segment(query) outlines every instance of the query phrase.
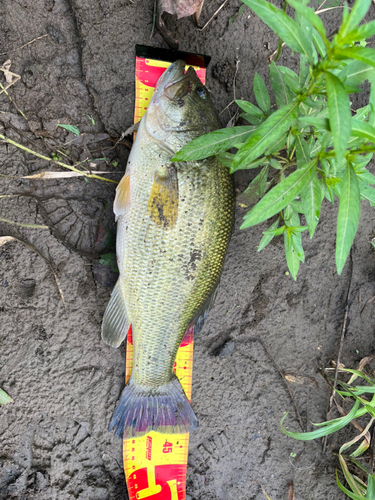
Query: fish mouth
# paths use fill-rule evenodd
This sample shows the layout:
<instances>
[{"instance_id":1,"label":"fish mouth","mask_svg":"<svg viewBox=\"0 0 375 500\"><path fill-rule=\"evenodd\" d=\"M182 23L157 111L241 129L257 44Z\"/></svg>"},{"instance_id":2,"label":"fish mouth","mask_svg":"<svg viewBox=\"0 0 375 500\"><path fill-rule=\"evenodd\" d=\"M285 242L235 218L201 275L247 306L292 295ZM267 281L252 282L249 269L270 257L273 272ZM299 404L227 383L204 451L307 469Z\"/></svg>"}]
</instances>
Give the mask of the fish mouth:
<instances>
[{"instance_id":1,"label":"fish mouth","mask_svg":"<svg viewBox=\"0 0 375 500\"><path fill-rule=\"evenodd\" d=\"M196 74L191 66L190 66L185 74L185 69L186 63L182 60L177 60L168 68L157 83L156 90L160 95L162 94L171 100L178 100L190 93L192 85L191 80L192 74Z\"/></svg>"},{"instance_id":2,"label":"fish mouth","mask_svg":"<svg viewBox=\"0 0 375 500\"><path fill-rule=\"evenodd\" d=\"M157 83L155 90L156 91L162 90L168 85L179 80L180 78L184 76L185 66L185 62L180 59L171 64L168 68L162 75Z\"/></svg>"}]
</instances>

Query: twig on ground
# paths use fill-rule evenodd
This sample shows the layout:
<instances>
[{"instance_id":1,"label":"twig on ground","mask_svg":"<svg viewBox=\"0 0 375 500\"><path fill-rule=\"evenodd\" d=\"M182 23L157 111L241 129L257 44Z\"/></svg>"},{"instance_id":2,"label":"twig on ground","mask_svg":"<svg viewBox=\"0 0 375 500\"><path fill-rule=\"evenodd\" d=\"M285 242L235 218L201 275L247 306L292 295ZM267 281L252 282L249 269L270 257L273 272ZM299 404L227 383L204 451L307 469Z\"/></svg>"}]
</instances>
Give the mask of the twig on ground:
<instances>
[{"instance_id":1,"label":"twig on ground","mask_svg":"<svg viewBox=\"0 0 375 500\"><path fill-rule=\"evenodd\" d=\"M93 174L88 174L79 170L72 166L53 159L36 152L12 140L1 134L0 135L0 140L12 145L29 153L35 156L50 162L52 162L65 168L81 174L88 178L92 178L100 180L117 184L119 182Z\"/></svg>"},{"instance_id":2,"label":"twig on ground","mask_svg":"<svg viewBox=\"0 0 375 500\"><path fill-rule=\"evenodd\" d=\"M221 115L229 106L235 102L236 98L236 79L239 67L240 60L236 57L236 68L235 73L233 79L233 101L219 114ZM226 127L230 127L234 126L238 118L239 114L238 109L237 110L234 114L230 119L226 125Z\"/></svg>"},{"instance_id":3,"label":"twig on ground","mask_svg":"<svg viewBox=\"0 0 375 500\"><path fill-rule=\"evenodd\" d=\"M234 100L232 100L219 114L220 117L234 102Z\"/></svg>"},{"instance_id":4,"label":"twig on ground","mask_svg":"<svg viewBox=\"0 0 375 500\"><path fill-rule=\"evenodd\" d=\"M262 492L267 499L267 500L271 500L271 499L267 494L263 486L259 481L255 480L250 480L250 482L253 482L258 484L259 485L260 485Z\"/></svg>"},{"instance_id":5,"label":"twig on ground","mask_svg":"<svg viewBox=\"0 0 375 500\"><path fill-rule=\"evenodd\" d=\"M12 52L14 52L18 51L31 44L35 42L48 36L48 34L44 34L46 35L43 35L34 39L19 47L2 53L0 53L0 56L8 54Z\"/></svg>"},{"instance_id":6,"label":"twig on ground","mask_svg":"<svg viewBox=\"0 0 375 500\"><path fill-rule=\"evenodd\" d=\"M233 80L233 90L234 102L236 99L236 79L239 67L240 60L237 57L236 59L236 68Z\"/></svg>"},{"instance_id":7,"label":"twig on ground","mask_svg":"<svg viewBox=\"0 0 375 500\"><path fill-rule=\"evenodd\" d=\"M140 121L136 123L127 128L123 133L122 131L120 138L114 140L115 142L114 146L111 148L109 149L111 150L115 149L118 144L127 136L129 136L131 135L138 130L140 122ZM132 145L126 142L125 141L125 145L131 149Z\"/></svg>"},{"instance_id":8,"label":"twig on ground","mask_svg":"<svg viewBox=\"0 0 375 500\"><path fill-rule=\"evenodd\" d=\"M249 337L248 340L254 342L258 342L262 345L268 356L276 368L286 385L292 401L295 411L297 417L301 428L304 433L306 430L294 398L294 396L290 385L288 381L269 350L261 338L256 336L254 337Z\"/></svg>"},{"instance_id":9,"label":"twig on ground","mask_svg":"<svg viewBox=\"0 0 375 500\"><path fill-rule=\"evenodd\" d=\"M16 74L12 72L8 69L4 67L0 67L0 72L1 70L4 74L6 78L7 84L5 87L1 85L2 90L0 92L0 96L3 92L4 93L9 97L7 93L7 90L13 85L21 78L20 75ZM14 81L13 77L15 77Z\"/></svg>"},{"instance_id":10,"label":"twig on ground","mask_svg":"<svg viewBox=\"0 0 375 500\"><path fill-rule=\"evenodd\" d=\"M288 500L295 500L294 489L293 481L289 481L288 484Z\"/></svg>"},{"instance_id":11,"label":"twig on ground","mask_svg":"<svg viewBox=\"0 0 375 500\"><path fill-rule=\"evenodd\" d=\"M228 1L229 0L225 0L222 4L216 11L212 16L206 23L203 27L199 29L199 31L203 31L211 22L220 11L221 11Z\"/></svg>"},{"instance_id":12,"label":"twig on ground","mask_svg":"<svg viewBox=\"0 0 375 500\"><path fill-rule=\"evenodd\" d=\"M332 10L341 8L345 8L342 6L334 6L336 7L331 7L324 9L322 9L315 11L315 14L319 14ZM349 10L351 10L350 7Z\"/></svg>"},{"instance_id":13,"label":"twig on ground","mask_svg":"<svg viewBox=\"0 0 375 500\"><path fill-rule=\"evenodd\" d=\"M7 219L1 218L0 217L0 222L3 222L18 226L27 228L40 229L49 229L49 227L44 225L32 224L27 224L15 222Z\"/></svg>"},{"instance_id":14,"label":"twig on ground","mask_svg":"<svg viewBox=\"0 0 375 500\"><path fill-rule=\"evenodd\" d=\"M154 4L153 19L152 28L149 41L150 43L152 39L155 31L156 22L157 8L157 0L154 0Z\"/></svg>"},{"instance_id":15,"label":"twig on ground","mask_svg":"<svg viewBox=\"0 0 375 500\"><path fill-rule=\"evenodd\" d=\"M340 361L343 345L344 340L347 328L348 315L349 311L349 302L351 289L352 285L353 269L353 249L351 248L349 256L350 260L350 275L348 288L347 290L346 303L344 311L344 316L337 359L336 363L334 380L332 393L329 402L329 408L327 414L327 421L331 420L331 412L334 399L336 393L337 381L339 371ZM325 452L327 443L327 435L323 439L323 453Z\"/></svg>"},{"instance_id":16,"label":"twig on ground","mask_svg":"<svg viewBox=\"0 0 375 500\"><path fill-rule=\"evenodd\" d=\"M67 311L67 308L64 296L60 286L60 281L56 272L51 262L42 254L39 251L35 246L28 242L17 237L11 236L0 236L0 247L5 244L11 241L17 241L21 243L27 247L38 255L46 262L52 273L59 293L64 306L65 311Z\"/></svg>"},{"instance_id":17,"label":"twig on ground","mask_svg":"<svg viewBox=\"0 0 375 500\"><path fill-rule=\"evenodd\" d=\"M360 314L361 316L364 311L367 305L372 303L375 299L375 295L373 296L368 299L360 312Z\"/></svg>"}]
</instances>

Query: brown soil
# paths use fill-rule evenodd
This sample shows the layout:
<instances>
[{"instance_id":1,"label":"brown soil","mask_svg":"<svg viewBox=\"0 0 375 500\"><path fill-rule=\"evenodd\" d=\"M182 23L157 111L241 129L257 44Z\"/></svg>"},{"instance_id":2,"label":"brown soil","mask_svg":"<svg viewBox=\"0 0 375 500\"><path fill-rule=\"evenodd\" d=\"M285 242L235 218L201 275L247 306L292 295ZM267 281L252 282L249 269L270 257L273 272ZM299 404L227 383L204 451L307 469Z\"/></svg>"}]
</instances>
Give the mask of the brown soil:
<instances>
[{"instance_id":1,"label":"brown soil","mask_svg":"<svg viewBox=\"0 0 375 500\"><path fill-rule=\"evenodd\" d=\"M35 180L2 178L0 194L19 195L1 199L1 217L23 223L49 224L54 230L28 229L0 222L0 235L12 235L31 243L55 268L66 303L66 312L50 268L39 255L15 240L0 247L0 385L15 401L0 410L0 499L114 500L127 498L122 463L121 442L106 430L124 383L124 349L112 350L100 340L100 322L116 277L108 266L99 264L97 256L112 249L115 224L111 208L115 185L93 180ZM306 260L295 283L288 274L280 237L259 254L255 251L267 223L245 231L238 230L245 210L237 208L235 227L217 299L201 334L196 338L193 389L193 405L201 426L191 437L187 489L190 500L263 500L258 480L273 500L288 499L288 482L293 480L297 500L344 499L336 484L334 470L339 464L330 451L337 450L347 431L328 440L328 452L323 455L321 442L301 443L286 437L280 430L280 420L288 410L287 428L301 431L285 382L267 353L265 346L283 372L295 375L299 383L290 383L305 429L312 430L311 422L325 421L329 395L327 384L316 370L337 356L350 273L349 262L340 277L336 274L334 260L335 219L337 208L326 203L313 241L303 232ZM103 0L0 0L0 65L11 58L11 70L22 77L9 91L13 103L4 94L0 95L0 131L8 137L46 155L64 147L72 161L106 156L111 161L99 163L99 170L116 170L112 178L119 181L129 150L126 143L114 149L111 137L118 137L132 123L134 100L134 44L166 45L158 33L151 40L153 1ZM276 47L277 37L246 8L228 27L228 20L241 8L240 0L231 0L204 31L197 31L192 18L166 21L180 43L180 49L212 55L206 83L216 98L217 109L224 109L232 100L236 59L240 60L236 81L236 96L253 100L251 85L255 70L268 81L267 58ZM373 302L360 312L366 301L375 294L374 254L368 241L375 233L374 213L364 204L353 254L353 278L349 313L350 321L341 360L346 366L355 367L361 358L374 353ZM0 144L0 173L19 177L57 168L11 146ZM201 19L204 24L220 5L222 0L206 0ZM324 14L329 34L339 25L340 10ZM79 139L56 126L57 122L77 125L82 134ZM298 57L284 49L280 63L295 69ZM27 298L19 281L35 279L35 292ZM243 191L252 175L245 172L236 177L237 188ZM226 123L235 110L232 106L220 116ZM367 98L365 92L353 99L356 108ZM49 35L19 50L13 50L44 34ZM290 456L303 452L297 462Z\"/></svg>"}]
</instances>

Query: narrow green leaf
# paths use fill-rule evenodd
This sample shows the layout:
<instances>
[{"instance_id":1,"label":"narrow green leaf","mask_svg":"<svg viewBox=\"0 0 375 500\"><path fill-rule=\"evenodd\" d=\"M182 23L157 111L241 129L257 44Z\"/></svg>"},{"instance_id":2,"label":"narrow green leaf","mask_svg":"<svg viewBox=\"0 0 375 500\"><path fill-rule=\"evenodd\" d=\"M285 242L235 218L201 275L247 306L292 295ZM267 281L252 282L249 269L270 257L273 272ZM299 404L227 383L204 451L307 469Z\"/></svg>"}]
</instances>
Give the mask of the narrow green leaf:
<instances>
[{"instance_id":1,"label":"narrow green leaf","mask_svg":"<svg viewBox=\"0 0 375 500\"><path fill-rule=\"evenodd\" d=\"M370 48L366 47L359 47L355 46L348 48L340 49L335 52L335 56L338 58L349 58L358 60L375 68L375 49Z\"/></svg>"},{"instance_id":2,"label":"narrow green leaf","mask_svg":"<svg viewBox=\"0 0 375 500\"><path fill-rule=\"evenodd\" d=\"M252 161L261 155L265 150L282 136L289 128L296 118L297 114L298 103L295 102L281 108L266 119L258 128L239 150L236 155L233 165L233 167L237 169L241 166Z\"/></svg>"},{"instance_id":3,"label":"narrow green leaf","mask_svg":"<svg viewBox=\"0 0 375 500\"><path fill-rule=\"evenodd\" d=\"M318 52L322 58L326 57L327 53L326 47L321 37L317 31L315 30L317 29L313 29L313 33L312 35L314 44Z\"/></svg>"},{"instance_id":4,"label":"narrow green leaf","mask_svg":"<svg viewBox=\"0 0 375 500\"><path fill-rule=\"evenodd\" d=\"M375 68L357 60L353 60L344 68L338 76L346 84L355 86L360 85L366 80L370 80L375 78Z\"/></svg>"},{"instance_id":5,"label":"narrow green leaf","mask_svg":"<svg viewBox=\"0 0 375 500\"><path fill-rule=\"evenodd\" d=\"M292 238L294 237L288 231L284 231L284 247L287 264L290 272L294 280L296 280L300 264L300 259L297 254L293 245Z\"/></svg>"},{"instance_id":6,"label":"narrow green leaf","mask_svg":"<svg viewBox=\"0 0 375 500\"><path fill-rule=\"evenodd\" d=\"M227 152L222 152L217 154L216 153L216 157L220 163L224 166L230 169L235 155Z\"/></svg>"},{"instance_id":7,"label":"narrow green leaf","mask_svg":"<svg viewBox=\"0 0 375 500\"><path fill-rule=\"evenodd\" d=\"M360 184L360 194L362 199L365 199L369 201L371 206L375 206L375 188L372 187L367 184Z\"/></svg>"},{"instance_id":8,"label":"narrow green leaf","mask_svg":"<svg viewBox=\"0 0 375 500\"><path fill-rule=\"evenodd\" d=\"M263 118L257 117L259 116L250 115L247 113L242 113L241 112L240 117L244 119L249 123L254 126L257 127L266 119L266 115L263 115Z\"/></svg>"},{"instance_id":9,"label":"narrow green leaf","mask_svg":"<svg viewBox=\"0 0 375 500\"><path fill-rule=\"evenodd\" d=\"M323 101L319 100L313 100L310 98L305 98L303 102L304 104L310 108L315 109L321 110L324 106L325 104Z\"/></svg>"},{"instance_id":10,"label":"narrow green leaf","mask_svg":"<svg viewBox=\"0 0 375 500\"><path fill-rule=\"evenodd\" d=\"M247 170L256 168L261 165L266 165L270 162L267 158L263 157L260 158L255 160L244 164L237 167L232 164L230 168L230 173L233 173L239 169L245 169Z\"/></svg>"},{"instance_id":11,"label":"narrow green leaf","mask_svg":"<svg viewBox=\"0 0 375 500\"><path fill-rule=\"evenodd\" d=\"M351 115L349 98L341 81L336 76L329 72L326 72L325 76L326 80L328 109L330 125L331 130L334 131L333 139L336 156L340 159L343 157L351 131Z\"/></svg>"},{"instance_id":12,"label":"narrow green leaf","mask_svg":"<svg viewBox=\"0 0 375 500\"><path fill-rule=\"evenodd\" d=\"M347 35L346 39L350 39L350 42L363 40L372 37L375 33L375 21L371 21L371 22L360 26L356 29L352 31Z\"/></svg>"},{"instance_id":13,"label":"narrow green leaf","mask_svg":"<svg viewBox=\"0 0 375 500\"><path fill-rule=\"evenodd\" d=\"M245 140L252 134L255 129L251 126L240 126L236 127L221 129L199 137L186 145L178 152L174 156L171 161L192 161L206 158L222 151L229 149L238 143Z\"/></svg>"},{"instance_id":14,"label":"narrow green leaf","mask_svg":"<svg viewBox=\"0 0 375 500\"><path fill-rule=\"evenodd\" d=\"M267 148L264 154L267 156L277 152L283 149L284 149L286 142L288 134L288 132L286 132L277 140L270 146Z\"/></svg>"},{"instance_id":15,"label":"narrow green leaf","mask_svg":"<svg viewBox=\"0 0 375 500\"><path fill-rule=\"evenodd\" d=\"M370 473L369 472L367 479L367 487L366 498L371 500L375 500L375 475Z\"/></svg>"},{"instance_id":16,"label":"narrow green leaf","mask_svg":"<svg viewBox=\"0 0 375 500\"><path fill-rule=\"evenodd\" d=\"M282 226L282 227L274 229L269 229L265 232L262 233L264 234L276 236L282 235L285 230L286 230L286 226Z\"/></svg>"},{"instance_id":17,"label":"narrow green leaf","mask_svg":"<svg viewBox=\"0 0 375 500\"><path fill-rule=\"evenodd\" d=\"M279 108L290 103L294 97L293 94L287 86L281 73L278 66L272 61L269 68L270 70L270 79L273 92L274 93L277 106Z\"/></svg>"},{"instance_id":18,"label":"narrow green leaf","mask_svg":"<svg viewBox=\"0 0 375 500\"><path fill-rule=\"evenodd\" d=\"M340 275L353 242L358 227L360 212L360 195L358 181L352 166L348 164L343 177L341 187L341 191L337 222L336 251L336 265L338 274Z\"/></svg>"},{"instance_id":19,"label":"narrow green leaf","mask_svg":"<svg viewBox=\"0 0 375 500\"><path fill-rule=\"evenodd\" d=\"M366 14L371 4L371 0L357 0L354 5L347 19L343 22L338 34L339 39L345 38L349 33L357 27Z\"/></svg>"},{"instance_id":20,"label":"narrow green leaf","mask_svg":"<svg viewBox=\"0 0 375 500\"><path fill-rule=\"evenodd\" d=\"M310 125L314 127L318 130L323 130L330 131L330 124L328 119L324 118L318 118L306 116L301 116L298 118L298 122L303 125L304 128L306 125Z\"/></svg>"},{"instance_id":21,"label":"narrow green leaf","mask_svg":"<svg viewBox=\"0 0 375 500\"><path fill-rule=\"evenodd\" d=\"M353 500L363 500L365 497L357 495L357 494L351 492L341 484L340 479L339 481L337 470L336 473L336 477L337 483L339 487L347 496Z\"/></svg>"},{"instance_id":22,"label":"narrow green leaf","mask_svg":"<svg viewBox=\"0 0 375 500\"><path fill-rule=\"evenodd\" d=\"M5 405L8 403L13 402L13 400L6 392L1 389L0 390L0 405Z\"/></svg>"},{"instance_id":23,"label":"narrow green leaf","mask_svg":"<svg viewBox=\"0 0 375 500\"><path fill-rule=\"evenodd\" d=\"M295 171L271 190L248 212L244 218L244 222L240 228L243 229L257 224L271 217L282 210L284 208L302 191L306 184L311 181L312 176L315 175L317 160L313 160L304 167Z\"/></svg>"},{"instance_id":24,"label":"narrow green leaf","mask_svg":"<svg viewBox=\"0 0 375 500\"><path fill-rule=\"evenodd\" d=\"M286 85L294 94L298 94L301 93L301 89L297 75L293 72L294 76L286 72L282 72L282 75Z\"/></svg>"},{"instance_id":25,"label":"narrow green leaf","mask_svg":"<svg viewBox=\"0 0 375 500\"><path fill-rule=\"evenodd\" d=\"M263 233L264 235L261 240L258 247L257 251L259 252L265 248L275 236L272 233L273 230L277 228L280 220L280 218L278 218L269 228L267 231ZM271 231L271 233L266 232Z\"/></svg>"},{"instance_id":26,"label":"narrow green leaf","mask_svg":"<svg viewBox=\"0 0 375 500\"><path fill-rule=\"evenodd\" d=\"M355 119L362 121L367 121L370 110L370 106L368 105L365 106L356 110Z\"/></svg>"},{"instance_id":27,"label":"narrow green leaf","mask_svg":"<svg viewBox=\"0 0 375 500\"><path fill-rule=\"evenodd\" d=\"M371 85L369 100L369 104L370 108L368 123L372 126L375 126L375 80L372 80Z\"/></svg>"},{"instance_id":28,"label":"narrow green leaf","mask_svg":"<svg viewBox=\"0 0 375 500\"><path fill-rule=\"evenodd\" d=\"M351 135L355 137L361 137L366 139L371 142L375 143L375 127L372 126L367 123L360 121L356 119L352 119L352 128Z\"/></svg>"},{"instance_id":29,"label":"narrow green leaf","mask_svg":"<svg viewBox=\"0 0 375 500\"><path fill-rule=\"evenodd\" d=\"M289 203L289 207L291 207L292 208L294 212L301 214L305 213L304 212L302 205L302 203L295 200Z\"/></svg>"},{"instance_id":30,"label":"narrow green leaf","mask_svg":"<svg viewBox=\"0 0 375 500\"><path fill-rule=\"evenodd\" d=\"M313 237L316 227L319 221L321 205L322 203L322 193L320 183L316 175L314 175L303 191L301 193L301 199L304 212L309 231L310 239Z\"/></svg>"},{"instance_id":31,"label":"narrow green leaf","mask_svg":"<svg viewBox=\"0 0 375 500\"><path fill-rule=\"evenodd\" d=\"M267 179L269 167L270 166L266 165L262 169L260 173L255 177L249 185L247 189L239 196L240 200L238 201L243 201L248 203L248 205L252 203L263 195L266 189Z\"/></svg>"},{"instance_id":32,"label":"narrow green leaf","mask_svg":"<svg viewBox=\"0 0 375 500\"><path fill-rule=\"evenodd\" d=\"M309 70L307 58L302 54L300 55L299 74L299 82L301 86L302 87L306 86L307 79L309 75Z\"/></svg>"},{"instance_id":33,"label":"narrow green leaf","mask_svg":"<svg viewBox=\"0 0 375 500\"><path fill-rule=\"evenodd\" d=\"M75 125L58 124L56 125L78 136L80 135L80 131L79 131L78 127L74 126Z\"/></svg>"},{"instance_id":34,"label":"narrow green leaf","mask_svg":"<svg viewBox=\"0 0 375 500\"><path fill-rule=\"evenodd\" d=\"M301 231L299 227L295 228L292 228L292 245L298 259L303 263L305 262L305 258L304 251L302 245L301 235ZM303 231L308 229L309 228L305 227L304 226Z\"/></svg>"},{"instance_id":35,"label":"narrow green leaf","mask_svg":"<svg viewBox=\"0 0 375 500\"><path fill-rule=\"evenodd\" d=\"M258 105L267 115L270 111L270 106L271 104L269 95L265 84L263 80L258 73L255 73L253 84L253 88L255 96Z\"/></svg>"},{"instance_id":36,"label":"narrow green leaf","mask_svg":"<svg viewBox=\"0 0 375 500\"><path fill-rule=\"evenodd\" d=\"M323 40L326 46L328 46L329 42L326 37L326 32L323 23L320 18L316 15L312 9L303 5L300 1L294 0L287 0L290 5L302 16L310 22L318 32Z\"/></svg>"},{"instance_id":37,"label":"narrow green leaf","mask_svg":"<svg viewBox=\"0 0 375 500\"><path fill-rule=\"evenodd\" d=\"M250 115L255 116L262 118L265 118L264 114L258 107L251 103L247 101L241 100L235 100L235 103L246 113Z\"/></svg>"},{"instance_id":38,"label":"narrow green leaf","mask_svg":"<svg viewBox=\"0 0 375 500\"><path fill-rule=\"evenodd\" d=\"M283 417L280 424L282 429L285 434L298 440L304 441L308 441L328 435L333 433L347 425L354 418L356 414L360 404L358 400L356 400L353 407L349 413L344 417L339 418L325 423L326 424L317 430L310 432L300 433L287 431L282 425L288 413Z\"/></svg>"},{"instance_id":39,"label":"narrow green leaf","mask_svg":"<svg viewBox=\"0 0 375 500\"><path fill-rule=\"evenodd\" d=\"M304 54L312 65L314 62L313 51L307 40L305 38L300 28L295 21L288 16L285 12L264 0L243 0L274 32L278 34L281 39L293 50L299 53Z\"/></svg>"},{"instance_id":40,"label":"narrow green leaf","mask_svg":"<svg viewBox=\"0 0 375 500\"><path fill-rule=\"evenodd\" d=\"M311 159L308 143L304 140L303 136L298 134L295 139L297 165L298 168L300 168L309 162Z\"/></svg>"},{"instance_id":41,"label":"narrow green leaf","mask_svg":"<svg viewBox=\"0 0 375 500\"><path fill-rule=\"evenodd\" d=\"M366 161L362 164L354 164L353 167L359 180L363 181L367 184L371 185L375 184L375 176L368 171L364 166L368 163L366 158ZM367 155L367 157L370 156L372 157L372 153L371 155ZM358 157L355 159L358 160ZM369 162L372 159L370 158Z\"/></svg>"},{"instance_id":42,"label":"narrow green leaf","mask_svg":"<svg viewBox=\"0 0 375 500\"><path fill-rule=\"evenodd\" d=\"M344 459L340 453L339 458L340 462L344 476L347 482L354 494L357 494L361 496L361 491L362 489L365 494L365 492L364 488L360 488L351 474L348 468ZM340 448L340 452L341 454L342 447Z\"/></svg>"},{"instance_id":43,"label":"narrow green leaf","mask_svg":"<svg viewBox=\"0 0 375 500\"><path fill-rule=\"evenodd\" d=\"M275 169L277 170L281 170L282 168L282 166L280 162L275 158L271 157L269 160L270 166Z\"/></svg>"}]
</instances>

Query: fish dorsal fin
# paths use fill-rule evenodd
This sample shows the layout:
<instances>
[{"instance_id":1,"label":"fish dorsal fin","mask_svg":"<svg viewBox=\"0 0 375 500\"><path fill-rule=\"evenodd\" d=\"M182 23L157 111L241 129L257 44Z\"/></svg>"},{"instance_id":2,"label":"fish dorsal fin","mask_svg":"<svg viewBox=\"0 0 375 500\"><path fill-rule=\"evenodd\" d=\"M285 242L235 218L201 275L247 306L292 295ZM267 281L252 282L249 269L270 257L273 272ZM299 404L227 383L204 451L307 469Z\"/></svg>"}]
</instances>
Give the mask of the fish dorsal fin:
<instances>
[{"instance_id":1,"label":"fish dorsal fin","mask_svg":"<svg viewBox=\"0 0 375 500\"><path fill-rule=\"evenodd\" d=\"M103 318L101 335L104 342L109 345L116 348L120 345L125 338L130 324L127 315L123 292L122 292L119 280L118 280L113 290Z\"/></svg>"},{"instance_id":2,"label":"fish dorsal fin","mask_svg":"<svg viewBox=\"0 0 375 500\"><path fill-rule=\"evenodd\" d=\"M116 194L114 204L114 212L116 216L116 220L120 216L125 214L127 209L130 205L130 174L125 174L122 178L119 184L116 189Z\"/></svg>"},{"instance_id":3,"label":"fish dorsal fin","mask_svg":"<svg viewBox=\"0 0 375 500\"><path fill-rule=\"evenodd\" d=\"M151 218L156 224L166 228L170 228L174 226L177 220L178 208L178 182L176 170L172 163L160 166L155 173L150 195L148 202L148 211Z\"/></svg>"}]
</instances>

